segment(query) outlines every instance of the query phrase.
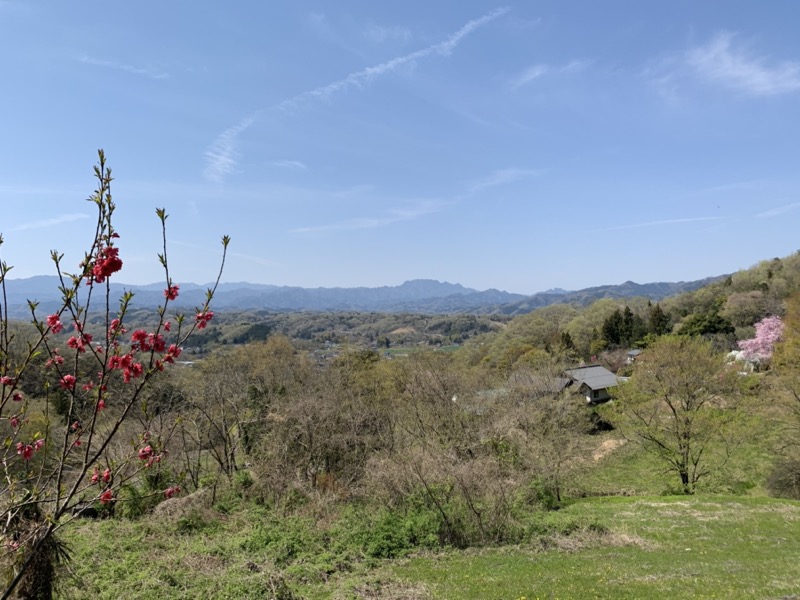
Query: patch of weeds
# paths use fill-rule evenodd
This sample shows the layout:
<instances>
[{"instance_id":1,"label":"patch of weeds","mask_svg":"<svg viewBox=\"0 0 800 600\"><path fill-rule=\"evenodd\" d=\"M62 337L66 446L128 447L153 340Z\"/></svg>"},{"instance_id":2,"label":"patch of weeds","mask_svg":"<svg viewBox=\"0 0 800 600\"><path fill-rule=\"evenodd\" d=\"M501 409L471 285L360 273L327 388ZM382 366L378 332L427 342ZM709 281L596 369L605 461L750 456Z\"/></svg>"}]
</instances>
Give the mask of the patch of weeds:
<instances>
[{"instance_id":1,"label":"patch of weeds","mask_svg":"<svg viewBox=\"0 0 800 600\"><path fill-rule=\"evenodd\" d=\"M216 531L220 526L219 520L208 517L197 510L193 510L186 515L178 519L175 525L176 531L181 534L186 535L204 532L208 533Z\"/></svg>"},{"instance_id":2,"label":"patch of weeds","mask_svg":"<svg viewBox=\"0 0 800 600\"><path fill-rule=\"evenodd\" d=\"M243 549L251 553L265 553L277 566L285 567L302 555L318 553L322 550L321 535L312 522L298 517L287 516L279 520L274 517L266 519L256 525L245 540L240 544Z\"/></svg>"},{"instance_id":3,"label":"patch of weeds","mask_svg":"<svg viewBox=\"0 0 800 600\"><path fill-rule=\"evenodd\" d=\"M800 460L793 458L781 459L773 468L767 481L767 488L772 495L777 497L800 500Z\"/></svg>"},{"instance_id":4,"label":"patch of weeds","mask_svg":"<svg viewBox=\"0 0 800 600\"><path fill-rule=\"evenodd\" d=\"M251 489L255 482L250 472L245 470L237 471L234 475L232 484L234 490L238 497L242 498L246 497L249 490Z\"/></svg>"},{"instance_id":5,"label":"patch of weeds","mask_svg":"<svg viewBox=\"0 0 800 600\"><path fill-rule=\"evenodd\" d=\"M537 479L530 484L525 491L522 497L522 501L529 509L531 506L550 511L560 509L562 504L554 487L539 479Z\"/></svg>"},{"instance_id":6,"label":"patch of weeds","mask_svg":"<svg viewBox=\"0 0 800 600\"><path fill-rule=\"evenodd\" d=\"M541 513L533 516L526 528L526 540L533 542L554 536L569 536L579 533L602 534L608 533L608 527L603 523L595 518L584 516L576 516L560 513Z\"/></svg>"},{"instance_id":7,"label":"patch of weeds","mask_svg":"<svg viewBox=\"0 0 800 600\"><path fill-rule=\"evenodd\" d=\"M348 549L369 558L385 559L404 556L413 550L423 548L435 548L440 546L441 528L440 517L429 510L411 510L407 511L393 510L368 510L363 507L351 507L336 524L331 533L339 548L343 550Z\"/></svg>"}]
</instances>

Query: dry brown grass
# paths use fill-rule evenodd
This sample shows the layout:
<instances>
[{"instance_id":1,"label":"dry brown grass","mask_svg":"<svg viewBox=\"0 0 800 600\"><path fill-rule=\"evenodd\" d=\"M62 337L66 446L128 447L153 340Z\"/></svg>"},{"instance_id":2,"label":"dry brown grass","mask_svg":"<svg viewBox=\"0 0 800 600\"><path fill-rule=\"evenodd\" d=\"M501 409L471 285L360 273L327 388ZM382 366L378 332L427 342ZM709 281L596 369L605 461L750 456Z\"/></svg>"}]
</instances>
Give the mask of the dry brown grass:
<instances>
[{"instance_id":1,"label":"dry brown grass","mask_svg":"<svg viewBox=\"0 0 800 600\"><path fill-rule=\"evenodd\" d=\"M596 448L592 454L593 461L598 462L625 444L626 440L617 438L619 439L606 439Z\"/></svg>"},{"instance_id":2,"label":"dry brown grass","mask_svg":"<svg viewBox=\"0 0 800 600\"><path fill-rule=\"evenodd\" d=\"M424 584L414 584L395 581L376 581L360 585L346 595L335 596L333 600L344 600L344 598L356 598L359 600L429 600L433 598L432 594Z\"/></svg>"},{"instance_id":3,"label":"dry brown grass","mask_svg":"<svg viewBox=\"0 0 800 600\"><path fill-rule=\"evenodd\" d=\"M204 488L186 496L178 496L165 500L157 505L153 511L153 516L164 518L170 520L176 520L195 512L201 511L210 507L212 493L210 489Z\"/></svg>"}]
</instances>

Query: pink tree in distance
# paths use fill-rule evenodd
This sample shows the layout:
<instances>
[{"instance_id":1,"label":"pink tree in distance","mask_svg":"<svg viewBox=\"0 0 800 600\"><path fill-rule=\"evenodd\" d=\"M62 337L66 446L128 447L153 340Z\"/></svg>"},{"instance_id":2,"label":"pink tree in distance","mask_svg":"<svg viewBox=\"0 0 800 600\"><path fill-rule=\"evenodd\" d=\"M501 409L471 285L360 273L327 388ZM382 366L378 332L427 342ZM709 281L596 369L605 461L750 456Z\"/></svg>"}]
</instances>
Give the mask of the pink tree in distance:
<instances>
[{"instance_id":1,"label":"pink tree in distance","mask_svg":"<svg viewBox=\"0 0 800 600\"><path fill-rule=\"evenodd\" d=\"M742 340L737 343L744 354L743 356L746 360L754 362L766 362L771 358L775 344L781 340L784 328L784 324L779 316L769 316L755 324L756 335L753 339Z\"/></svg>"}]
</instances>

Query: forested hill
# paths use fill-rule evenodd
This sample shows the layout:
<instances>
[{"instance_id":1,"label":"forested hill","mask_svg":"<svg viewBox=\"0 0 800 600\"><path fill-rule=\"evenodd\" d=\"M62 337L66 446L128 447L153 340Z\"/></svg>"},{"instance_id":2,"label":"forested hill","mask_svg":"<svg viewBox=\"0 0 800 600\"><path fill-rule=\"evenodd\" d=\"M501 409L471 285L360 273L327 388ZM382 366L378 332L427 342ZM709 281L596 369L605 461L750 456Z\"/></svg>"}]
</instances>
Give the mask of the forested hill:
<instances>
[{"instance_id":1,"label":"forested hill","mask_svg":"<svg viewBox=\"0 0 800 600\"><path fill-rule=\"evenodd\" d=\"M656 301L686 292L694 291L714 282L724 279L728 276L724 275L688 282L659 282L644 284L640 284L630 281L617 285L609 285L593 287L575 291L559 291L538 293L515 302L510 302L500 306L493 307L492 312L510 315L526 314L536 309L555 304L577 304L585 307L600 299L606 298L617 299L641 297ZM480 313L484 311L474 311Z\"/></svg>"},{"instance_id":2,"label":"forested hill","mask_svg":"<svg viewBox=\"0 0 800 600\"><path fill-rule=\"evenodd\" d=\"M432 280L410 280L398 286L343 288L306 288L245 283L222 283L213 301L216 310L243 310L262 309L278 311L310 310L319 311L353 311L439 314L460 313L517 315L556 303L577 303L584 306L600 298L646 297L655 300L700 288L719 278L707 278L691 282L637 284L629 281L619 285L600 286L576 291L553 290L528 296L493 289L481 291L454 284ZM24 317L29 314L28 300L39 302L40 310L57 306L58 279L52 275L6 281L8 309L11 316ZM137 307L153 306L163 302L163 283L140 286L113 283L112 292L120 294L126 289L135 292L133 305ZM180 295L175 304L189 307L201 305L204 300L207 286L182 282Z\"/></svg>"}]
</instances>

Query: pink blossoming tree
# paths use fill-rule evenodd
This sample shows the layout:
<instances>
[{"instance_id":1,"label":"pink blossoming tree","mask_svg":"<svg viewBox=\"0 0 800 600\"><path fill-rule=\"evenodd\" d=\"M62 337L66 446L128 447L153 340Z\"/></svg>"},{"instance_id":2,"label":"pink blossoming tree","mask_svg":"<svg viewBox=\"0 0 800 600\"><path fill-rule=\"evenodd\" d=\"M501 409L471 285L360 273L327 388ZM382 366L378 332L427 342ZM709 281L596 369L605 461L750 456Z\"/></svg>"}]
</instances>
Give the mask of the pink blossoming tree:
<instances>
[{"instance_id":1,"label":"pink blossoming tree","mask_svg":"<svg viewBox=\"0 0 800 600\"><path fill-rule=\"evenodd\" d=\"M776 344L782 339L784 328L784 324L780 317L776 316L769 316L755 324L756 333L754 338L739 341L739 347L744 353L743 357L748 361L762 363L768 362L771 357Z\"/></svg>"},{"instance_id":2,"label":"pink blossoming tree","mask_svg":"<svg viewBox=\"0 0 800 600\"><path fill-rule=\"evenodd\" d=\"M178 312L171 321L167 317L169 306L179 295L179 287L171 279L167 255L165 209L156 209L162 232L163 246L158 258L165 277L164 301L156 310L155 327L127 332L126 317L133 294L127 291L114 307L109 280L123 269L118 234L112 221L115 208L111 193L111 173L101 149L95 175L99 185L90 199L97 209L96 231L75 274L66 272L62 254L50 252L60 281L61 302L56 310L45 316L40 315L37 304L29 301L30 319L36 332L20 353L5 303L6 278L12 267L0 262L0 441L0 563L6 570L4 600L14 594L28 598L51 598L56 563L67 555L56 533L90 505L113 507L121 485L157 463L165 456L165 439L149 431L149 417L142 395L158 374L176 362L187 339L196 329L204 329L213 316L209 306L222 273L229 237L222 237L223 251L216 282L190 320ZM35 399L22 392L21 384L42 357L54 385L45 383ZM167 498L181 491L174 483L162 491ZM67 414L63 423L58 414Z\"/></svg>"}]
</instances>

